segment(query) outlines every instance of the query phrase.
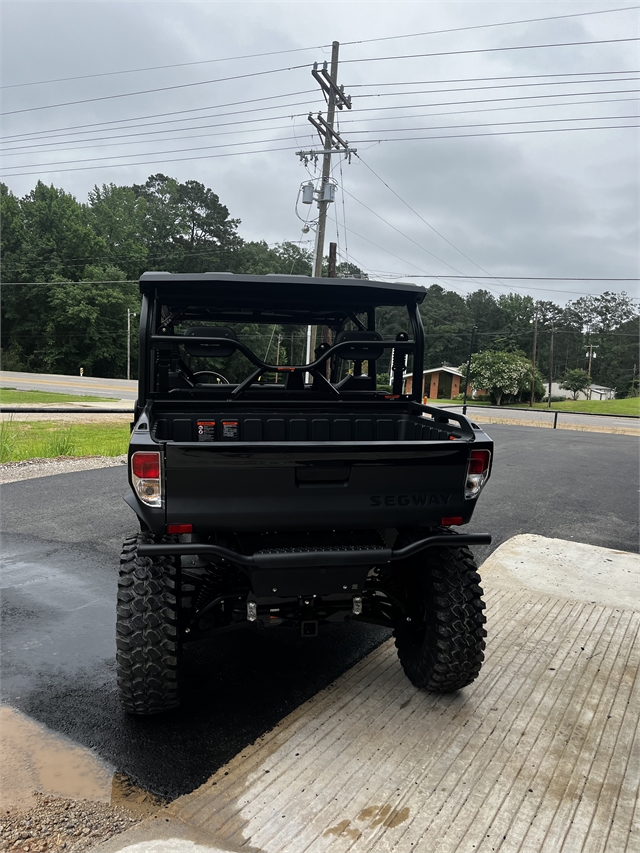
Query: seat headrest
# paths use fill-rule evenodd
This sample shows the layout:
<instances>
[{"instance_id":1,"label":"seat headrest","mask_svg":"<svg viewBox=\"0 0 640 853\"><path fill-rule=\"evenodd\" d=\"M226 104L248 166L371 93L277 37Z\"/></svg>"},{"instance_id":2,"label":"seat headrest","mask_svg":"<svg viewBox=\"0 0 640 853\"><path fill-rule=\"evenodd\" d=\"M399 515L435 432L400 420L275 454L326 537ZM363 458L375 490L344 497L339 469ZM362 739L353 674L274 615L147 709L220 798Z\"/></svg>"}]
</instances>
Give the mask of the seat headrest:
<instances>
[{"instance_id":1,"label":"seat headrest","mask_svg":"<svg viewBox=\"0 0 640 853\"><path fill-rule=\"evenodd\" d=\"M195 357L228 357L234 353L236 349L232 344L228 345L219 342L203 343L185 343L185 349L188 354ZM216 326L197 326L188 328L184 333L185 336L219 338L223 338L233 341L237 341L237 337L234 331L228 327Z\"/></svg>"},{"instance_id":2,"label":"seat headrest","mask_svg":"<svg viewBox=\"0 0 640 853\"><path fill-rule=\"evenodd\" d=\"M381 357L383 353L383 347L376 346L374 342L382 340L382 337L377 331L345 331L338 334L335 343L349 342L352 344L341 349L337 355L344 360L375 360Z\"/></svg>"}]
</instances>

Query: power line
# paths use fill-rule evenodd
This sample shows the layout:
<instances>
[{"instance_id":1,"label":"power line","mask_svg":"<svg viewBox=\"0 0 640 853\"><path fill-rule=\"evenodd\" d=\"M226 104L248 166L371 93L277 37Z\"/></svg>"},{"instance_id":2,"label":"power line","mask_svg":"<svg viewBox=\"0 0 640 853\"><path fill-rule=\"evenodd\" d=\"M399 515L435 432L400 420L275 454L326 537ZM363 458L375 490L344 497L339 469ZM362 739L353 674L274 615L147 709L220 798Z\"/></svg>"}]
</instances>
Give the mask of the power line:
<instances>
[{"instance_id":1,"label":"power line","mask_svg":"<svg viewBox=\"0 0 640 853\"><path fill-rule=\"evenodd\" d=\"M447 238L443 235L433 226L407 202L380 176L366 163L360 155L357 155L359 159L372 174L410 210L429 228L439 237L459 253L467 260L479 269L486 273L491 278L497 278L490 274L483 267L473 260ZM496 283L501 283L498 279Z\"/></svg>"},{"instance_id":2,"label":"power line","mask_svg":"<svg viewBox=\"0 0 640 853\"><path fill-rule=\"evenodd\" d=\"M501 122L492 122L462 125L451 125L424 127L389 129L380 129L376 128L369 130L361 129L356 132L361 133L374 133L391 132L396 133L426 130L457 129L483 127L510 126L528 124L575 122L583 121L602 120L625 120L640 117L637 113L632 115L616 116L595 116L575 118L551 119L531 119L515 121Z\"/></svg>"},{"instance_id":3,"label":"power line","mask_svg":"<svg viewBox=\"0 0 640 853\"><path fill-rule=\"evenodd\" d=\"M634 96L633 98L610 98L580 101L570 101L539 104L529 104L500 107L492 107L477 109L453 110L431 113L410 113L405 115L385 116L386 121L404 121L415 118L429 118L441 116L486 113L520 110L547 109L568 106L579 106L595 104L613 104L630 101L635 103L639 100ZM351 124L359 124L369 119L354 119L347 122ZM424 104L415 106L429 108L436 105ZM457 102L460 103L475 103L471 102Z\"/></svg>"},{"instance_id":4,"label":"power line","mask_svg":"<svg viewBox=\"0 0 640 853\"><path fill-rule=\"evenodd\" d=\"M373 210L367 205L352 194L343 188L343 192L348 195L388 226L411 242L424 252L442 263L446 266L459 272L456 268L444 260L427 249L400 229L393 225L387 220L379 214ZM471 277L460 274L461 275L451 277L466 279Z\"/></svg>"},{"instance_id":5,"label":"power line","mask_svg":"<svg viewBox=\"0 0 640 853\"><path fill-rule=\"evenodd\" d=\"M425 127L390 129L384 129L375 128L370 130L360 129L358 133L380 133L387 132L398 133L427 130L460 129L483 127L510 126L527 124L554 123L600 120L626 120L640 117L636 115L612 116L593 116L577 118L526 120L503 122L492 122L461 125L450 125ZM263 140L251 140L247 142L233 142L212 146L193 147L154 152L144 152L140 154L132 154L112 155L111 159L119 160L129 158L143 156L160 156L164 154L183 153L191 151L208 150L215 148L238 147L275 141L282 142L290 140L297 141L296 135L287 137L281 137L276 140L267 139ZM80 163L96 162L106 160L110 157L76 159L72 161L51 161L43 166L65 165L71 162ZM6 166L7 169L29 168L35 164L22 164L14 166ZM403 138L404 142L413 138ZM376 140L380 141L395 141L393 140Z\"/></svg>"},{"instance_id":6,"label":"power line","mask_svg":"<svg viewBox=\"0 0 640 853\"><path fill-rule=\"evenodd\" d=\"M171 153L183 153L192 151L209 150L217 148L240 147L247 145L262 144L267 144L274 141L282 142L290 140L296 141L295 135L274 140L269 139L261 140L251 140L247 142L233 142L212 146L204 146L175 149L164 151L145 152L138 154L111 155L111 159L118 160L135 157L148 156L160 156ZM42 165L44 166L65 165L71 162L81 163L96 162L110 159L109 157L77 159L73 161L53 161ZM8 169L30 168L38 164L23 164L14 166L5 166Z\"/></svg>"},{"instance_id":7,"label":"power line","mask_svg":"<svg viewBox=\"0 0 640 853\"><path fill-rule=\"evenodd\" d=\"M386 92L356 95L356 99L423 95L428 94L440 94L448 92L472 92L488 90L514 88L519 89L523 88L547 86L561 86L568 85L575 86L587 84L630 82L638 82L638 76L627 78L623 77L607 78L600 80L550 81L530 83L503 84L484 86L462 87L453 88L395 92ZM557 97L581 93L575 92L566 92L555 95Z\"/></svg>"},{"instance_id":8,"label":"power line","mask_svg":"<svg viewBox=\"0 0 640 853\"><path fill-rule=\"evenodd\" d=\"M551 99L567 97L569 93L559 93L557 94L534 95L524 96L515 96L504 98L473 99L464 101L436 102L431 104L403 104L384 107L365 107L359 109L359 113L368 112L379 112L395 110L424 108L473 104L492 103L501 103L514 101ZM639 89L621 89L623 90L595 91L581 93L575 92L571 93L572 97L587 96L607 94L635 93ZM344 121L347 125L356 119L348 119Z\"/></svg>"},{"instance_id":9,"label":"power line","mask_svg":"<svg viewBox=\"0 0 640 853\"><path fill-rule=\"evenodd\" d=\"M117 71L106 72L29 82L0 86L0 89L8 89L56 83L98 78L112 76L186 67L230 61L234 61L288 54L310 50L321 50L332 45L316 45L307 47L238 56L164 65Z\"/></svg>"},{"instance_id":10,"label":"power line","mask_svg":"<svg viewBox=\"0 0 640 853\"><path fill-rule=\"evenodd\" d=\"M488 48L457 51L450 51L380 57L373 57L358 59L342 60L341 64L353 63L357 62L361 64L369 62L388 61L403 59L423 58L497 52L520 50L543 49L573 46L580 46L638 41L640 37L629 37L620 39L607 39L578 42L556 43Z\"/></svg>"},{"instance_id":11,"label":"power line","mask_svg":"<svg viewBox=\"0 0 640 853\"><path fill-rule=\"evenodd\" d=\"M153 140L142 139L129 141L125 143L112 140L120 140L127 139L132 136L145 136L177 132L191 132L188 139L195 139L204 137L251 133L255 129L224 131L220 133L210 132L198 135L191 133L195 130L205 130L209 128L214 128L257 123L288 119L292 117L288 116L263 117L259 119L230 122L199 127L156 131L149 134L141 133L125 135L118 137L105 137L94 139L69 140L62 142L42 143L24 147L4 150L4 156L18 156L34 148L42 149L57 145L67 146L84 144L84 147L91 149L127 145L145 144ZM261 128L264 132L288 129L289 124L282 124L274 127ZM162 142L181 141L181 137L174 137L168 139L158 140ZM109 144L95 145L94 143L105 141ZM31 153L58 153L50 152L36 151ZM74 148L75 151L83 149ZM302 116L306 114L298 114Z\"/></svg>"},{"instance_id":12,"label":"power line","mask_svg":"<svg viewBox=\"0 0 640 853\"><path fill-rule=\"evenodd\" d=\"M129 139L133 137L161 135L176 132L184 133L203 129L260 123L267 121L279 121L304 116L304 113L297 113L242 120L234 122L219 122L208 125L199 125L183 128L167 128L159 130L84 139L73 139L69 140L59 139L49 142L36 141L29 145L9 147L4 148L5 156L12 156L33 149L40 149L63 145L78 145L83 142L92 143L85 147L110 147L109 145L93 146L95 142L109 142L113 145L121 144L112 140ZM512 98L471 100L465 101L439 102L432 104L407 105L377 108L366 108L360 112L393 110L407 108L425 108L483 103L498 103L515 100L528 100L529 96ZM528 105L522 108L537 107L579 105L593 103L615 103L621 100L637 100L633 99L607 99L583 102L579 101L557 104L536 104ZM639 89L624 89L599 92L571 93L575 96L584 97L596 94L612 94L635 93ZM412 118L429 118L439 114L429 113L392 116L389 120L406 120ZM566 97L567 93L556 95L530 96L532 99ZM369 119L349 119L345 123L349 125L361 124ZM474 110L461 110L457 114L479 112ZM455 111L450 111L442 115L454 115ZM202 136L225 134L203 134ZM245 134L247 131L236 131Z\"/></svg>"},{"instance_id":13,"label":"power line","mask_svg":"<svg viewBox=\"0 0 640 853\"><path fill-rule=\"evenodd\" d=\"M332 45L325 44L300 48L196 61L98 73L5 85L0 87L0 89L7 89L88 79L169 69L230 61L234 61L280 55L311 50L322 50ZM448 33L540 22L636 10L639 6L629 6L611 9L519 20L515 21L498 22L439 30L347 42L343 42L344 46L355 45Z\"/></svg>"},{"instance_id":14,"label":"power line","mask_svg":"<svg viewBox=\"0 0 640 853\"><path fill-rule=\"evenodd\" d=\"M494 137L498 136L549 133L563 133L571 131L611 130L636 128L640 125L604 125L584 128L552 128L528 130L467 134L456 134L394 139L360 140L364 143L370 145L391 142L462 139L480 137ZM176 158L168 158L132 163L104 164L100 166L90 166L59 169L54 170L56 174L65 172L127 167L135 167L143 165L155 165L172 162L186 162L195 160L214 159L235 156L245 156L249 154L261 154L295 150L296 146L282 146L282 147L241 152L229 152L211 155L199 155L194 157ZM42 175L44 166L40 165L36 171L30 172L14 172L6 177L11 177L35 175ZM30 166L17 166L11 168L30 168ZM162 157L162 152L158 152L156 156ZM143 155L129 155L133 156L145 156Z\"/></svg>"},{"instance_id":15,"label":"power line","mask_svg":"<svg viewBox=\"0 0 640 853\"><path fill-rule=\"evenodd\" d=\"M5 156L14 156L35 149L41 149L31 153L45 153L42 149L57 146L74 146L86 143L85 148L99 148L120 146L124 143L110 140L123 140L139 136L154 136L177 132L184 133L191 133L190 139L214 136L249 133L250 129L217 133L193 134L195 130L253 124L268 121L278 121L301 117L305 117L307 113L263 117L256 119L247 119L234 122L221 122L210 125L199 125L183 128L168 128L161 130L115 136L99 137L91 139L59 140L50 143L38 142L33 145L4 149ZM411 119L456 115L465 115L479 113L518 110L545 109L569 106L579 106L597 104L613 104L627 102L637 102L637 97L616 99L612 98L581 101L573 101L548 104L530 104L519 106L497 107L482 109L452 110L433 113L421 113L393 116L387 116L387 121L405 121ZM352 125L360 125L369 119L354 119L347 122ZM290 124L270 128L262 128L266 131L284 129ZM130 145L143 144L148 140L143 139L129 142ZM181 137L169 137L161 141L179 141ZM92 143L106 141L107 145L96 145ZM298 146L302 144L296 135ZM422 105L428 107L433 105Z\"/></svg>"},{"instance_id":16,"label":"power line","mask_svg":"<svg viewBox=\"0 0 640 853\"><path fill-rule=\"evenodd\" d=\"M63 107L136 96L180 89L188 88L261 76L309 67L305 65L301 65L231 76L212 80L195 82L126 93L122 93L74 101L28 108L0 113L0 115L5 116L38 111Z\"/></svg>"},{"instance_id":17,"label":"power line","mask_svg":"<svg viewBox=\"0 0 640 853\"><path fill-rule=\"evenodd\" d=\"M593 71L547 74L493 76L487 77L456 78L441 80L413 81L385 82L366 84L352 83L348 84L348 89L359 88L377 88L404 85L438 85L444 83L459 83L464 82L525 79L532 79L554 77L591 76L603 76L609 74L639 74L640 70L610 70L606 71ZM580 82L591 82L589 81L577 81Z\"/></svg>"},{"instance_id":18,"label":"power line","mask_svg":"<svg viewBox=\"0 0 640 853\"><path fill-rule=\"evenodd\" d=\"M624 277L577 277L555 276L502 276L501 274L500 278L506 280L560 281L589 281L612 282L631 282L640 281L640 278ZM441 278L466 278L466 276L460 276L440 275ZM474 276L473 279L495 278L495 276L488 275L486 276Z\"/></svg>"},{"instance_id":19,"label":"power line","mask_svg":"<svg viewBox=\"0 0 640 853\"><path fill-rule=\"evenodd\" d=\"M634 6L621 7L614 9L601 10L586 12L519 20L518 21L498 22L487 24L473 25L426 32L376 38L342 43L345 46L364 44L408 38L473 30L495 27L532 23L603 14L633 10L637 11L640 7Z\"/></svg>"},{"instance_id":20,"label":"power line","mask_svg":"<svg viewBox=\"0 0 640 853\"><path fill-rule=\"evenodd\" d=\"M307 64L255 72L210 80L130 92L60 103L3 112L0 115L5 116L103 101L196 87L216 83L225 82L306 68ZM372 57L365 59L342 60L342 64L385 61L404 59L462 55L519 50L546 49L560 47L594 45L638 41L639 37L630 37L621 39L612 39L577 42L534 45L527 45L439 52L385 57Z\"/></svg>"},{"instance_id":21,"label":"power line","mask_svg":"<svg viewBox=\"0 0 640 853\"><path fill-rule=\"evenodd\" d=\"M80 131L85 128L105 127L109 125L121 124L155 118L163 118L169 116L189 114L199 112L266 101L305 94L312 94L317 90L306 90L298 92L264 97L197 108L138 116L127 119L117 119L101 122L35 131L5 136L3 140L8 141L58 133L68 136L70 131ZM422 81L421 85L438 85L442 83L484 81L506 79L530 79L563 76L574 76L573 74L546 74L544 75L531 75L517 76L465 78L446 80ZM605 72L574 72L575 76L585 76L592 74L620 74L640 73L640 71L609 71ZM194 116L181 119L171 119L173 123L186 121L199 120ZM156 124L164 124L168 122L156 122L133 126L147 127ZM245 110L221 115L235 115L244 112L253 112L257 110ZM278 109L279 105L274 106L260 109ZM295 103L282 106L295 106L300 105ZM95 132L91 130L84 133ZM382 82L381 86L387 85Z\"/></svg>"},{"instance_id":22,"label":"power line","mask_svg":"<svg viewBox=\"0 0 640 853\"><path fill-rule=\"evenodd\" d=\"M104 127L108 125L121 124L150 118L154 118L219 109L231 106L236 106L300 95L315 93L315 89L280 95L276 95L216 105L209 105L205 107L134 117L127 119L117 119L103 122L28 132L2 137L3 141L8 141L33 138L44 135L48 137L55 132L64 135L80 135L80 133L72 134L71 131L80 131L84 134L98 131L81 129L86 128ZM120 128L113 128L114 130L127 129L138 127L149 127L158 124L176 123L211 118L212 116L191 116L187 118L127 126ZM221 116L241 114L245 112L254 112L300 105L295 103L293 104L278 104L268 107L217 114Z\"/></svg>"},{"instance_id":23,"label":"power line","mask_svg":"<svg viewBox=\"0 0 640 853\"><path fill-rule=\"evenodd\" d=\"M522 285L512 284L511 287L517 290L531 290L535 291L568 294L576 296L584 296L593 295L588 291L580 291L568 290L559 288L533 287L526 285ZM393 276L393 278L429 278L447 280L453 277L448 275L436 274L420 276L413 274L401 274ZM477 278L481 280L484 277L478 276Z\"/></svg>"}]
</instances>

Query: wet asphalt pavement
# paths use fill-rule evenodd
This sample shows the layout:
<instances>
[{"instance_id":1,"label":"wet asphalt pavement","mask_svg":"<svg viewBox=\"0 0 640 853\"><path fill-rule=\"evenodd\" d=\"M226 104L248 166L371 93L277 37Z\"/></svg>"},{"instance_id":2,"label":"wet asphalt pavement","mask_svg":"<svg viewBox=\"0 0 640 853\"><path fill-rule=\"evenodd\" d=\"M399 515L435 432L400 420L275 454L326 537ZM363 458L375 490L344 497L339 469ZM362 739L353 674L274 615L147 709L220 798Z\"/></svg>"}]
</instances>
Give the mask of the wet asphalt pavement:
<instances>
[{"instance_id":1,"label":"wet asphalt pavement","mask_svg":"<svg viewBox=\"0 0 640 853\"><path fill-rule=\"evenodd\" d=\"M316 639L301 639L287 632L239 632L185 648L186 694L182 709L165 717L129 718L121 712L116 698L114 656L115 596L118 555L122 538L135 529L135 517L121 499L126 486L125 466L34 479L5 485L2 490L2 546L5 565L2 583L2 700L89 748L150 791L170 799L195 788L230 758L390 636L386 629L362 625L330 626ZM475 550L479 561L505 540L518 533L533 533L629 551L638 551L638 439L629 436L493 425L486 428L497 444L494 473L480 501L470 530L492 532L494 544Z\"/></svg>"}]
</instances>

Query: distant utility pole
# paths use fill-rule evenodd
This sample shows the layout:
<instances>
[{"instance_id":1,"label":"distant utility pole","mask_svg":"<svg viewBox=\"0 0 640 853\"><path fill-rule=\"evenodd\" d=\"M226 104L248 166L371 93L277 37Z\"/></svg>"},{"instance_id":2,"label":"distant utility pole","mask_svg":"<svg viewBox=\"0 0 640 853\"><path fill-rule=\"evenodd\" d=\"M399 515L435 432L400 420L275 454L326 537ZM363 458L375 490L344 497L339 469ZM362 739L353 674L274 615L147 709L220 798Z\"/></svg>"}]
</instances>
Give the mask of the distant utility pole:
<instances>
[{"instance_id":1,"label":"distant utility pole","mask_svg":"<svg viewBox=\"0 0 640 853\"><path fill-rule=\"evenodd\" d=\"M130 380L131 349L131 317L137 317L136 313L132 313L129 308L127 311L127 380Z\"/></svg>"},{"instance_id":2,"label":"distant utility pole","mask_svg":"<svg viewBox=\"0 0 640 853\"><path fill-rule=\"evenodd\" d=\"M550 344L549 363L549 387L548 404L548 408L552 407L551 406L552 386L553 364L553 357L554 335L554 327L552 323L551 330Z\"/></svg>"},{"instance_id":3,"label":"distant utility pole","mask_svg":"<svg viewBox=\"0 0 640 853\"><path fill-rule=\"evenodd\" d=\"M598 348L599 345L594 345L590 343L588 344L589 352L585 354L588 359L588 374L591 378L592 364L592 359L596 357L596 353L593 352L593 350Z\"/></svg>"},{"instance_id":4,"label":"distant utility pole","mask_svg":"<svg viewBox=\"0 0 640 853\"><path fill-rule=\"evenodd\" d=\"M598 348L599 345L594 345L590 343L587 346L589 347L589 351L585 355L586 358L588 358L588 374L591 379L592 361L597 355L593 350ZM587 398L591 400L591 387L587 391Z\"/></svg>"},{"instance_id":5,"label":"distant utility pole","mask_svg":"<svg viewBox=\"0 0 640 853\"><path fill-rule=\"evenodd\" d=\"M337 277L337 243L334 242L330 242L329 247L328 277L334 278Z\"/></svg>"},{"instance_id":6,"label":"distant utility pole","mask_svg":"<svg viewBox=\"0 0 640 853\"><path fill-rule=\"evenodd\" d=\"M530 407L533 407L534 402L535 380L536 363L537 337L537 331L538 317L535 313L533 322L534 324L533 348L532 355L532 368L530 394Z\"/></svg>"}]
</instances>

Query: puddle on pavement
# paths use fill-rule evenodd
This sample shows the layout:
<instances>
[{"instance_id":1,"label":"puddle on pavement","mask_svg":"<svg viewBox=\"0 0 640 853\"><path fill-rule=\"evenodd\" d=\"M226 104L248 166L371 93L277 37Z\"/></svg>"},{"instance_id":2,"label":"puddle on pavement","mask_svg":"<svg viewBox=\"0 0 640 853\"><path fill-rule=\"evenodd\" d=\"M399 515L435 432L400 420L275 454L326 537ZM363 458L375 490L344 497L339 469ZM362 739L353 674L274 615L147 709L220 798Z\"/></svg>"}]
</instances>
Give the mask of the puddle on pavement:
<instances>
[{"instance_id":1,"label":"puddle on pavement","mask_svg":"<svg viewBox=\"0 0 640 853\"><path fill-rule=\"evenodd\" d=\"M0 753L2 757L0 768L0 810L24 810L35 805L34 791L69 799L97 801L125 807L135 812L149 814L157 810L164 802L133 784L125 774L115 773L113 766L95 756L91 751L76 744L10 707L4 706L0 708Z\"/></svg>"}]
</instances>

